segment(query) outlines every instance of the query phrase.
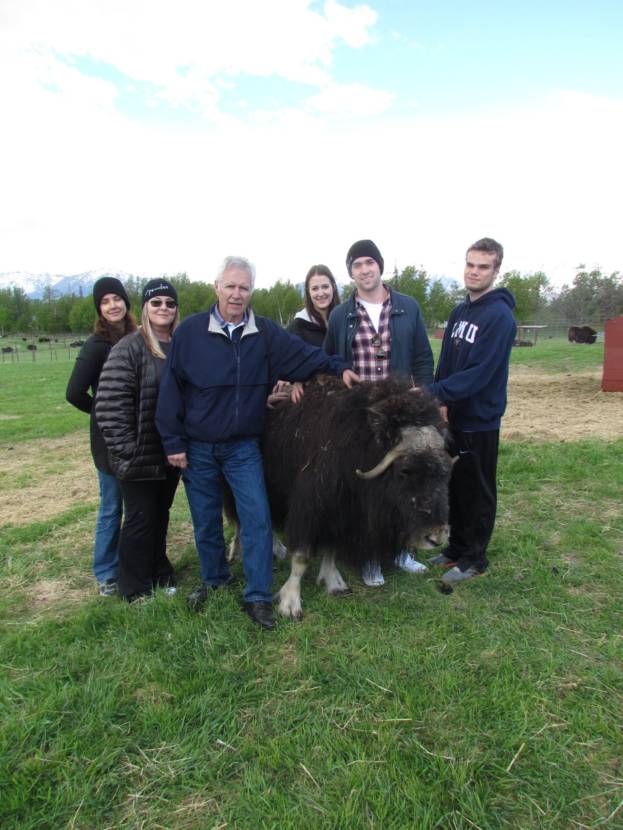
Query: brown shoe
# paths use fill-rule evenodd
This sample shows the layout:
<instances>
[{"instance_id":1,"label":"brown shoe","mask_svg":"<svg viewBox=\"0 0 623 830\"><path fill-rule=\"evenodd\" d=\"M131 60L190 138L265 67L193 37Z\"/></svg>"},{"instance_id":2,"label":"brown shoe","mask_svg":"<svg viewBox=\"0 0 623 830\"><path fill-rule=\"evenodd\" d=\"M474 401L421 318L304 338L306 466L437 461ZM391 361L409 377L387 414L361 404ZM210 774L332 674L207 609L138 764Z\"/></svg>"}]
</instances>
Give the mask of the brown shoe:
<instances>
[{"instance_id":1,"label":"brown shoe","mask_svg":"<svg viewBox=\"0 0 623 830\"><path fill-rule=\"evenodd\" d=\"M255 602L247 602L243 603L243 609L248 616L258 625L263 628L269 630L275 628L275 622L272 611L272 604L268 602L257 601Z\"/></svg>"}]
</instances>

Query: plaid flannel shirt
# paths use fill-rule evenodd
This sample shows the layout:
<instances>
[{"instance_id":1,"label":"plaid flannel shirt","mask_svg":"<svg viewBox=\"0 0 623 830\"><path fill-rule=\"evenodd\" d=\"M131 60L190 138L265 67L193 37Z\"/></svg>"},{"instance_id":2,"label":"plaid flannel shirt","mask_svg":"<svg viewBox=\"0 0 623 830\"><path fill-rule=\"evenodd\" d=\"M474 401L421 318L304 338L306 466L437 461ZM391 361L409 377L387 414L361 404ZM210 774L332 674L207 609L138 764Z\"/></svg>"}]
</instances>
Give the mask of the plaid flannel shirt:
<instances>
[{"instance_id":1,"label":"plaid flannel shirt","mask_svg":"<svg viewBox=\"0 0 623 830\"><path fill-rule=\"evenodd\" d=\"M352 359L354 371L365 381L376 381L388 378L390 371L391 345L391 336L389 322L391 307L391 299L389 295L383 303L379 324L378 333L375 329L364 306L356 299L356 305L359 317L359 325L352 344Z\"/></svg>"}]
</instances>

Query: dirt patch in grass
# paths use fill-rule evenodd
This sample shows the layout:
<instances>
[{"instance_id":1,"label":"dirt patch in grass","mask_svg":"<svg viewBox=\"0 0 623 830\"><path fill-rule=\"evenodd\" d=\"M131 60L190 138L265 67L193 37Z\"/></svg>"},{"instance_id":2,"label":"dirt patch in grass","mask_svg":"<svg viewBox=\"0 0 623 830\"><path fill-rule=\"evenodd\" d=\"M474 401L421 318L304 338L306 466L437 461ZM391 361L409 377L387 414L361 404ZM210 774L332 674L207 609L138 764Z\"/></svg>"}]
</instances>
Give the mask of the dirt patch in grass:
<instances>
[{"instance_id":1,"label":"dirt patch in grass","mask_svg":"<svg viewBox=\"0 0 623 830\"><path fill-rule=\"evenodd\" d=\"M31 606L36 610L42 610L53 604L56 605L61 604L67 606L71 606L83 603L87 599L94 593L92 587L86 588L78 588L70 585L66 579L45 579L35 582L30 591L31 599Z\"/></svg>"},{"instance_id":2,"label":"dirt patch in grass","mask_svg":"<svg viewBox=\"0 0 623 830\"><path fill-rule=\"evenodd\" d=\"M35 521L45 521L65 511L78 503L92 502L96 505L98 497L98 480L89 449L89 437L85 430L55 439L38 439L3 448L3 457L0 475L0 525L25 525Z\"/></svg>"},{"instance_id":3,"label":"dirt patch in grass","mask_svg":"<svg viewBox=\"0 0 623 830\"><path fill-rule=\"evenodd\" d=\"M189 545L194 544L194 535L192 525L190 521L181 523L168 531L167 540L168 554L170 558L174 556L175 552ZM183 489L183 484L178 486Z\"/></svg>"},{"instance_id":4,"label":"dirt patch in grass","mask_svg":"<svg viewBox=\"0 0 623 830\"><path fill-rule=\"evenodd\" d=\"M592 372L557 375L538 373L516 366L511 372L508 391L508 408L502 424L502 438L507 441L570 442L590 438L612 440L623 437L623 393L601 391L601 372Z\"/></svg>"}]
</instances>

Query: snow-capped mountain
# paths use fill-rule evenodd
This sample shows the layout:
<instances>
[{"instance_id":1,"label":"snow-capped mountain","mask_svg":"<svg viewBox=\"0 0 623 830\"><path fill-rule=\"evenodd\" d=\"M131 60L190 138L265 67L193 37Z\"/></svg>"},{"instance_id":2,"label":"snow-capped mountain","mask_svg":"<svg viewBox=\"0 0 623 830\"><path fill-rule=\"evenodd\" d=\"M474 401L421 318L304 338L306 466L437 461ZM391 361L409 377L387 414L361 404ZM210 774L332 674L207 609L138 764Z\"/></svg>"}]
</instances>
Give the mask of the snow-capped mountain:
<instances>
[{"instance_id":1,"label":"snow-capped mountain","mask_svg":"<svg viewBox=\"0 0 623 830\"><path fill-rule=\"evenodd\" d=\"M46 273L40 274L34 274L23 272L0 273L0 288L20 287L30 299L41 299L49 287L53 292L53 296L57 297L70 294L87 296L90 292L96 280L103 276L113 276L124 282L131 276L125 272L112 269L99 269L72 275L66 275Z\"/></svg>"}]
</instances>

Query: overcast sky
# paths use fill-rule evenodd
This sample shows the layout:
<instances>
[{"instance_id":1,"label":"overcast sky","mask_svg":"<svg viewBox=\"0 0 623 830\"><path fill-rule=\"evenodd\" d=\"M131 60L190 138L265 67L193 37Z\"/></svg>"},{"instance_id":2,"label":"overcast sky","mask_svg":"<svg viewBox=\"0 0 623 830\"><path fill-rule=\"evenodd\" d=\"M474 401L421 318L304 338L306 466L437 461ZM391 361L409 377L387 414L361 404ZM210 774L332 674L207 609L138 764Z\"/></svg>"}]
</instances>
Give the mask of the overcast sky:
<instances>
[{"instance_id":1,"label":"overcast sky","mask_svg":"<svg viewBox=\"0 0 623 830\"><path fill-rule=\"evenodd\" d=\"M241 253L256 262L261 287L280 279L301 280L312 263L323 262L344 280L346 248L358 238L374 238L385 258L387 268L421 265L432 273L460 278L466 245L484 235L496 237L507 250L503 269L544 270L555 283L570 282L579 263L623 271L621 208L623 197L623 3L618 0L527 0L509 5L495 0L387 0L369 3L291 0L0 0L0 271L72 273L104 267L148 276L186 271L191 278L210 280L224 255Z\"/></svg>"}]
</instances>

